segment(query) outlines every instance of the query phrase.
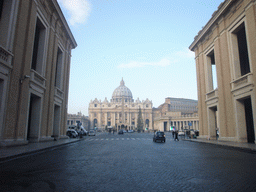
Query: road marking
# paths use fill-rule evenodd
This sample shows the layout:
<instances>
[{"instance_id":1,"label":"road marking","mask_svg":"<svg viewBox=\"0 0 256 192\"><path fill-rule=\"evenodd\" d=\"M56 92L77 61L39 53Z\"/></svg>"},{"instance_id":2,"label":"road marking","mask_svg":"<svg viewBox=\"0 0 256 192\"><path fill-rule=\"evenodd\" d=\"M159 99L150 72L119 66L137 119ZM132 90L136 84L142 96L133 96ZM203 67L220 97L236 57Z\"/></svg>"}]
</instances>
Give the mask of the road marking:
<instances>
[{"instance_id":1,"label":"road marking","mask_svg":"<svg viewBox=\"0 0 256 192\"><path fill-rule=\"evenodd\" d=\"M149 140L153 140L150 138L91 138L86 141L99 141L100 140L101 141L106 140L107 141L112 140L110 141L117 140L123 140L121 141L128 140L134 140L132 141L137 140L145 140L143 141Z\"/></svg>"}]
</instances>

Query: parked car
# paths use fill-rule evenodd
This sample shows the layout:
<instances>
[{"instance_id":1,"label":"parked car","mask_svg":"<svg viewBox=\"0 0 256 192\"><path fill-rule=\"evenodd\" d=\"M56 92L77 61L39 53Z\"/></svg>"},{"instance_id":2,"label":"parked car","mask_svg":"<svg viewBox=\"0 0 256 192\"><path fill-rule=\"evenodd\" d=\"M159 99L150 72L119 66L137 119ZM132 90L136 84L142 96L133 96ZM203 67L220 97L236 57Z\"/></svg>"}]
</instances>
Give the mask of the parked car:
<instances>
[{"instance_id":1,"label":"parked car","mask_svg":"<svg viewBox=\"0 0 256 192\"><path fill-rule=\"evenodd\" d=\"M91 136L96 136L96 132L94 130L90 130L88 135Z\"/></svg>"},{"instance_id":2,"label":"parked car","mask_svg":"<svg viewBox=\"0 0 256 192\"><path fill-rule=\"evenodd\" d=\"M128 130L128 133L133 133L135 131L131 130Z\"/></svg>"},{"instance_id":3,"label":"parked car","mask_svg":"<svg viewBox=\"0 0 256 192\"><path fill-rule=\"evenodd\" d=\"M70 137L70 138L74 138L78 137L78 135L77 131L76 131L73 129L68 129L66 133L66 135Z\"/></svg>"},{"instance_id":4,"label":"parked car","mask_svg":"<svg viewBox=\"0 0 256 192\"><path fill-rule=\"evenodd\" d=\"M123 130L123 133L127 133L127 131L125 130Z\"/></svg>"},{"instance_id":5,"label":"parked car","mask_svg":"<svg viewBox=\"0 0 256 192\"><path fill-rule=\"evenodd\" d=\"M119 130L118 134L123 134L123 130Z\"/></svg>"},{"instance_id":6,"label":"parked car","mask_svg":"<svg viewBox=\"0 0 256 192\"><path fill-rule=\"evenodd\" d=\"M178 134L178 136L185 136L185 132L183 131L179 131Z\"/></svg>"},{"instance_id":7,"label":"parked car","mask_svg":"<svg viewBox=\"0 0 256 192\"><path fill-rule=\"evenodd\" d=\"M160 140L162 143L162 141L165 142L166 140L164 132L159 131L155 132L155 133L153 137L153 142L157 142L155 141Z\"/></svg>"}]
</instances>

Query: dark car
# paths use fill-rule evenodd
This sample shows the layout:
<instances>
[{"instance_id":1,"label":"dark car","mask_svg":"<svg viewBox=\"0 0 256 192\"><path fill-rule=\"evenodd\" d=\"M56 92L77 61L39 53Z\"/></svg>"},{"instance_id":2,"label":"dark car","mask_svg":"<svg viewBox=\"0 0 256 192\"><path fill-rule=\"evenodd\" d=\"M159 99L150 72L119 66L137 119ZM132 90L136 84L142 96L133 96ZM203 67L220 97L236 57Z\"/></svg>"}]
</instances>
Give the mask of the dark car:
<instances>
[{"instance_id":1,"label":"dark car","mask_svg":"<svg viewBox=\"0 0 256 192\"><path fill-rule=\"evenodd\" d=\"M162 141L165 142L166 138L165 140L165 136L164 132L158 131L156 132L155 133L153 139L154 142L157 142L155 141L160 140L162 143Z\"/></svg>"},{"instance_id":2,"label":"dark car","mask_svg":"<svg viewBox=\"0 0 256 192\"><path fill-rule=\"evenodd\" d=\"M121 130L117 133L119 134L123 134L123 130Z\"/></svg>"}]
</instances>

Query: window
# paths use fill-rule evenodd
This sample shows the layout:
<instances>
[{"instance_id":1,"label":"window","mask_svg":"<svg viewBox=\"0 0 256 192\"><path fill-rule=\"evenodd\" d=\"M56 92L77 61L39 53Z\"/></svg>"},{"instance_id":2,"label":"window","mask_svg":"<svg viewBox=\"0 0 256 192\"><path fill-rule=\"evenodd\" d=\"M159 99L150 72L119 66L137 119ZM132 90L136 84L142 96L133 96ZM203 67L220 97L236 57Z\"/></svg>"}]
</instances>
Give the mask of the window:
<instances>
[{"instance_id":1,"label":"window","mask_svg":"<svg viewBox=\"0 0 256 192\"><path fill-rule=\"evenodd\" d=\"M237 37L237 41L239 54L240 68L241 72L241 76L242 76L250 72L249 62L248 53L247 44L245 28L244 23L239 27L239 28L237 32L235 33Z\"/></svg>"},{"instance_id":2,"label":"window","mask_svg":"<svg viewBox=\"0 0 256 192\"><path fill-rule=\"evenodd\" d=\"M4 0L0 0L0 19L1 19L3 8Z\"/></svg>"},{"instance_id":3,"label":"window","mask_svg":"<svg viewBox=\"0 0 256 192\"><path fill-rule=\"evenodd\" d=\"M62 80L61 82L62 76L62 70L63 56L63 52L59 49L61 48L58 48L57 55L56 67L55 76L55 86L61 89L61 84Z\"/></svg>"},{"instance_id":4,"label":"window","mask_svg":"<svg viewBox=\"0 0 256 192\"><path fill-rule=\"evenodd\" d=\"M0 109L1 109L3 103L2 99L5 97L3 97L4 89L3 91L4 87L4 80L2 79L0 79L0 99L1 97L0 104ZM0 111L1 111L2 110L0 110Z\"/></svg>"},{"instance_id":5,"label":"window","mask_svg":"<svg viewBox=\"0 0 256 192\"><path fill-rule=\"evenodd\" d=\"M97 115L98 114L94 113L94 117L97 117Z\"/></svg>"},{"instance_id":6,"label":"window","mask_svg":"<svg viewBox=\"0 0 256 192\"><path fill-rule=\"evenodd\" d=\"M35 32L34 43L33 52L31 68L32 69L42 74L43 67L44 51L45 39L46 33L46 29L44 25L42 23L38 17L37 19Z\"/></svg>"},{"instance_id":7,"label":"window","mask_svg":"<svg viewBox=\"0 0 256 192\"><path fill-rule=\"evenodd\" d=\"M214 50L211 50L210 53L207 54L206 59L207 67L206 65L207 73L207 77L208 77L207 81L208 85L207 86L208 90L207 91L209 92L216 89L217 87L217 77L215 61L215 57ZM186 108L187 110L187 107Z\"/></svg>"},{"instance_id":8,"label":"window","mask_svg":"<svg viewBox=\"0 0 256 192\"><path fill-rule=\"evenodd\" d=\"M94 107L97 107L97 104L94 104Z\"/></svg>"},{"instance_id":9,"label":"window","mask_svg":"<svg viewBox=\"0 0 256 192\"><path fill-rule=\"evenodd\" d=\"M249 53L248 52L247 41L245 24L243 21L241 23L237 24L237 26L231 33L231 40L233 53L232 55L233 57L235 78L239 78L239 77L244 75L250 73Z\"/></svg>"}]
</instances>

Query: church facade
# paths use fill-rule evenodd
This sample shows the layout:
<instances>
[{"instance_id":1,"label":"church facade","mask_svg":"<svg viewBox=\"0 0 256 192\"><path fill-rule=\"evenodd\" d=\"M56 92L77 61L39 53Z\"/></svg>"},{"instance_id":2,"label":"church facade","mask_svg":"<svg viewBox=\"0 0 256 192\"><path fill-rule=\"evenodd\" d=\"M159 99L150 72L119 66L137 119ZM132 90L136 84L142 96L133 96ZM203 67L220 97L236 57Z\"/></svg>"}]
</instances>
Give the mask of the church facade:
<instances>
[{"instance_id":1,"label":"church facade","mask_svg":"<svg viewBox=\"0 0 256 192\"><path fill-rule=\"evenodd\" d=\"M148 99L140 101L138 97L137 101L133 99L133 95L129 88L125 86L125 83L122 78L119 86L115 89L112 95L112 100L111 98L109 102L106 97L104 101L99 100L96 98L89 103L89 110L88 108L90 124L91 129L97 127L100 129L104 129L108 127L114 128L116 130L125 129L130 130L134 130L137 126L139 110L140 108L141 112L143 121L143 128L151 130L153 129L153 118L152 109L153 105L152 102Z\"/></svg>"}]
</instances>

